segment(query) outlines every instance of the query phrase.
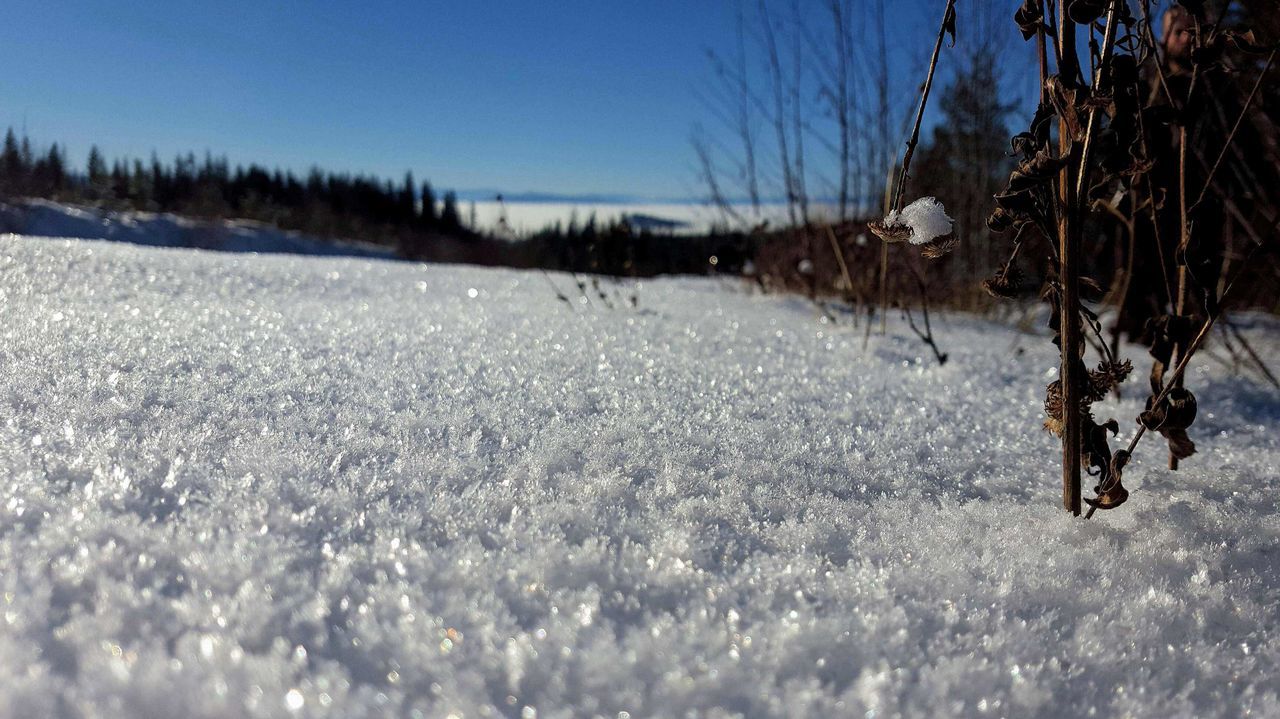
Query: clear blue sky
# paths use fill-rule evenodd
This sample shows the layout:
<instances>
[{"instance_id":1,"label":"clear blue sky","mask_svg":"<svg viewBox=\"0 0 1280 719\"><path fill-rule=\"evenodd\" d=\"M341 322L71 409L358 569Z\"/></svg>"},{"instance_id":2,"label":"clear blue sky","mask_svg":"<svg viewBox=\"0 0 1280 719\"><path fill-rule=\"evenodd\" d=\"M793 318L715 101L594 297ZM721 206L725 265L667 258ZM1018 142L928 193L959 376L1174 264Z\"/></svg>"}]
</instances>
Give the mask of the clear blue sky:
<instances>
[{"instance_id":1,"label":"clear blue sky","mask_svg":"<svg viewBox=\"0 0 1280 719\"><path fill-rule=\"evenodd\" d=\"M400 178L407 169L442 188L625 194L671 198L698 194L688 138L693 123L708 120L698 90L711 80L705 48L732 49L734 11L724 0L485 2L286 2L54 1L9 3L0 51L0 127L25 128L37 143L63 142L78 167L94 142L110 157L212 151L237 163L256 162L300 170L312 166ZM934 2L890 3L901 18L932 16Z\"/></svg>"}]
</instances>

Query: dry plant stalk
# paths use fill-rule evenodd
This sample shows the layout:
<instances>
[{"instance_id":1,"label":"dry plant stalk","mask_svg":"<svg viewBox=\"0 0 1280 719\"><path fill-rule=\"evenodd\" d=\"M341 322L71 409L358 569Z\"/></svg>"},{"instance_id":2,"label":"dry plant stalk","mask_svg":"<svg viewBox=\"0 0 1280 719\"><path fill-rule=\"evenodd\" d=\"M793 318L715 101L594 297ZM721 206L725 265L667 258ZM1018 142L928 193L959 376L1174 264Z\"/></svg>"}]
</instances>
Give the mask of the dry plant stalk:
<instances>
[{"instance_id":1,"label":"dry plant stalk","mask_svg":"<svg viewBox=\"0 0 1280 719\"><path fill-rule=\"evenodd\" d=\"M1062 483L1064 508L1078 516L1084 502L1094 510L1116 508L1129 497L1120 480L1134 448L1148 429L1163 435L1169 446L1172 467L1196 450L1186 431L1196 416L1197 400L1181 383L1188 363L1220 315L1235 278L1220 292L1220 228L1197 222L1201 206L1219 193L1212 180L1258 91L1260 76L1199 190L1188 188L1188 128L1197 122L1196 85L1208 85L1228 43L1249 54L1271 53L1261 73L1269 71L1276 48L1257 46L1250 34L1231 33L1208 21L1200 4L1188 3L1179 11L1196 23L1190 61L1190 83L1182 94L1166 75L1150 25L1149 0L1140 0L1141 26L1122 0L1059 0L1052 23L1046 16L1045 0L1025 0L1014 17L1026 40L1035 37L1040 63L1042 97L1029 129L1013 137L1013 150L1021 158L987 223L993 231L1017 230L1010 257L983 286L993 297L1017 296L1021 282L1015 259L1028 236L1042 238L1053 261L1043 296L1052 308L1051 324L1060 353L1060 378L1047 387L1045 426L1063 441ZM1164 113L1178 139L1177 189L1178 215L1177 292L1169 286L1166 313L1149 324L1150 350L1155 361L1151 375L1151 394L1129 447L1112 453L1107 439L1120 429L1116 420L1096 421L1090 407L1116 388L1133 369L1103 340L1097 316L1081 301L1081 288L1097 286L1080 272L1083 222L1090 208L1115 213L1130 236L1130 263L1125 278L1125 294L1133 271L1134 226L1140 212L1151 212L1153 229L1159 225L1157 194L1153 187L1150 124L1161 121L1157 98L1141 100L1139 70L1144 63L1154 63L1163 95L1174 110ZM1077 54L1077 29L1090 34L1094 72L1086 82ZM1096 337L1101 359L1093 371L1085 368L1086 329ZM1207 314L1196 333L1188 308L1193 294ZM1098 479L1094 498L1082 498L1081 470ZM1157 233L1160 268L1166 287L1169 281ZM1050 74L1047 48L1052 43L1057 71ZM1129 198L1123 210L1108 202L1107 197ZM1057 148L1051 142L1049 123L1057 120ZM1147 203L1139 204L1137 186L1145 182ZM1100 47L1093 32L1105 15Z\"/></svg>"},{"instance_id":2,"label":"dry plant stalk","mask_svg":"<svg viewBox=\"0 0 1280 719\"><path fill-rule=\"evenodd\" d=\"M913 155L918 144L923 117L928 103L944 39L949 35L954 46L956 34L956 19L955 0L947 1L933 49L910 137L907 143L897 181L893 182L893 167L889 168L885 191L885 216L887 220L903 209L902 203ZM889 243L909 240L913 231L902 225L895 226L885 221L873 221L867 227L882 240L879 279L879 302L881 314L880 333L884 335L887 329ZM948 253L957 244L954 236L949 235L935 239L931 238L922 247L922 254L928 259L936 259ZM945 362L946 354L938 351L930 332L927 338L912 324L912 330L929 344L941 363ZM924 311L927 325L927 296Z\"/></svg>"},{"instance_id":3,"label":"dry plant stalk","mask_svg":"<svg viewBox=\"0 0 1280 719\"><path fill-rule=\"evenodd\" d=\"M881 334L885 332L888 308L888 278L889 244L909 241L920 248L921 257L932 260L944 256L958 244L951 221L934 198L922 198L903 211L902 203L913 155L918 144L923 118L931 92L943 42L949 34L954 46L956 17L955 0L947 0L915 116L914 124L900 166L895 163L887 168L884 195L884 219L870 221L865 227L881 239L879 271L879 302ZM805 218L804 230L811 256L815 254L814 245L819 232L825 232L846 290L846 299L853 305L854 283L840 242L852 237L853 222L814 227ZM930 330L927 295L921 290L924 330L919 328L904 306L904 313L912 330L931 348L940 363L945 363L947 355L938 348ZM816 280L810 277L810 297L816 302ZM923 281L914 265L909 267L923 287ZM870 333L869 315L864 345ZM866 304L869 312L872 306L869 300Z\"/></svg>"}]
</instances>

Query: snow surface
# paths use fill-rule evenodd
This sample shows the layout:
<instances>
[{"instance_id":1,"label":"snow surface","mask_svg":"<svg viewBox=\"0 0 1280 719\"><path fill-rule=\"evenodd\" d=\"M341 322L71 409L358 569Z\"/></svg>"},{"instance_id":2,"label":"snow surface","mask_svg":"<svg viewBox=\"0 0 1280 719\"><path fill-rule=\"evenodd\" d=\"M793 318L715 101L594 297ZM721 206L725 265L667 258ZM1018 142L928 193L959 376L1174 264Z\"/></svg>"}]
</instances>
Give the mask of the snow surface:
<instances>
[{"instance_id":1,"label":"snow surface","mask_svg":"<svg viewBox=\"0 0 1280 719\"><path fill-rule=\"evenodd\" d=\"M233 717L1062 716L1223 717L1280 715L1280 517L1277 513L1280 396L1207 360L1188 377L1202 404L1195 434L1201 453L1170 473L1158 443L1143 442L1126 474L1130 504L1084 523L1060 511L1054 440L1040 429L1043 385L1054 376L1048 339L977 320L939 317L936 335L953 360L939 368L913 336L893 333L863 349L861 330L819 323L802 301L748 295L736 285L696 279L646 281L635 310L561 304L541 274L362 260L240 255L7 236L0 238L0 473L0 717ZM1131 428L1141 394L1136 380L1118 406L1098 407ZM1249 330L1266 356L1276 357L1276 324L1258 318Z\"/></svg>"},{"instance_id":2,"label":"snow surface","mask_svg":"<svg viewBox=\"0 0 1280 719\"><path fill-rule=\"evenodd\" d=\"M953 220L947 215L943 204L934 197L923 197L911 203L900 211L890 211L883 221L884 226L902 225L911 228L912 232L908 242L916 245L925 244L937 238L950 234L953 230Z\"/></svg>"}]
</instances>

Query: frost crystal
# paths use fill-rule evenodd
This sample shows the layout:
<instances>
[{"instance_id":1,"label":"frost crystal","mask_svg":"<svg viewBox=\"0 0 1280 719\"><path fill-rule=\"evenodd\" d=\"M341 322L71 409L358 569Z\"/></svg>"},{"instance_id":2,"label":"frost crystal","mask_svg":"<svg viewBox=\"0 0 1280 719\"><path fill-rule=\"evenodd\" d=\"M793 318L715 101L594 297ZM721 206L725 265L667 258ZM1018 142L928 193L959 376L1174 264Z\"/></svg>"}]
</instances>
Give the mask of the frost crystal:
<instances>
[{"instance_id":1,"label":"frost crystal","mask_svg":"<svg viewBox=\"0 0 1280 719\"><path fill-rule=\"evenodd\" d=\"M951 233L953 229L953 221L946 213L944 206L935 197L924 197L915 201L900 211L892 211L882 220L885 227L902 226L910 228L911 234L908 241L916 245L925 244L937 238Z\"/></svg>"}]
</instances>

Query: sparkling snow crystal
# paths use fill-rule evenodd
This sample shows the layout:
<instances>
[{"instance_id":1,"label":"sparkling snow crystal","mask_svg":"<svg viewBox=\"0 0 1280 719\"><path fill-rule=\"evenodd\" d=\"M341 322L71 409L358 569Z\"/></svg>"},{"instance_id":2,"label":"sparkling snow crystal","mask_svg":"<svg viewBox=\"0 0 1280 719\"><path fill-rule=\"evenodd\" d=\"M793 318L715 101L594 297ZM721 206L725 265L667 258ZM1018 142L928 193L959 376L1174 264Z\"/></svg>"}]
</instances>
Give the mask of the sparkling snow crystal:
<instances>
[{"instance_id":1,"label":"sparkling snow crystal","mask_svg":"<svg viewBox=\"0 0 1280 719\"><path fill-rule=\"evenodd\" d=\"M911 234L908 240L911 244L920 245L951 233L953 228L953 220L947 215L943 204L934 197L924 197L913 202L900 211L892 211L882 220L885 227L904 226L910 228Z\"/></svg>"}]
</instances>

